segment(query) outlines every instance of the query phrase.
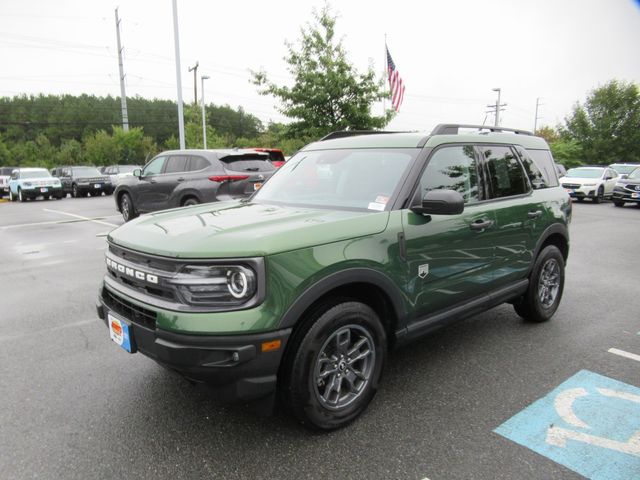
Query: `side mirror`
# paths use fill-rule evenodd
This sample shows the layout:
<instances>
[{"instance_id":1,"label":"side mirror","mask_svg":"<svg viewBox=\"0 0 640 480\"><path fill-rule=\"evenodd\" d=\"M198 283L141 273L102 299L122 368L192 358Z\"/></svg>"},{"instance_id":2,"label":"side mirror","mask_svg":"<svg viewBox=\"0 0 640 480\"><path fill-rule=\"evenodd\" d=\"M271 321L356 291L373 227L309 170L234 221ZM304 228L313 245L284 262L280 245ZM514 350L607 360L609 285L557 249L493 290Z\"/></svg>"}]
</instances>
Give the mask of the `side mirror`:
<instances>
[{"instance_id":1,"label":"side mirror","mask_svg":"<svg viewBox=\"0 0 640 480\"><path fill-rule=\"evenodd\" d=\"M141 169L135 169L133 172L133 176L140 178L141 176Z\"/></svg>"},{"instance_id":2,"label":"side mirror","mask_svg":"<svg viewBox=\"0 0 640 480\"><path fill-rule=\"evenodd\" d=\"M411 207L410 210L415 213L421 215L452 215L461 214L464 209L464 199L460 193L452 190L440 189L428 191L420 203Z\"/></svg>"}]
</instances>

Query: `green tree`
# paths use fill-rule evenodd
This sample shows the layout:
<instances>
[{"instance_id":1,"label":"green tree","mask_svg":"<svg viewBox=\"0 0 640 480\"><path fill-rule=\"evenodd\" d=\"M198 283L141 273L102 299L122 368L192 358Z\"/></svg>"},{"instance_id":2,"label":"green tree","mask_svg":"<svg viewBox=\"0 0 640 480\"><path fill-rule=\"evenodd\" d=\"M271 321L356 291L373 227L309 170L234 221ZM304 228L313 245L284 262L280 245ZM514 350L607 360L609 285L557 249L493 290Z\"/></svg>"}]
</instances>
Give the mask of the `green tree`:
<instances>
[{"instance_id":1,"label":"green tree","mask_svg":"<svg viewBox=\"0 0 640 480\"><path fill-rule=\"evenodd\" d=\"M583 151L581 146L576 139L566 139L558 138L555 142L551 143L550 147L555 161L563 165L567 168L577 167L583 164Z\"/></svg>"},{"instance_id":2,"label":"green tree","mask_svg":"<svg viewBox=\"0 0 640 480\"><path fill-rule=\"evenodd\" d=\"M618 161L635 162L640 161L640 89L637 84L612 80L607 84L592 91L583 105L577 104L574 108L573 113L565 120L566 125L563 131L563 135L578 142L582 150L584 160L588 163L601 164L608 164Z\"/></svg>"},{"instance_id":3,"label":"green tree","mask_svg":"<svg viewBox=\"0 0 640 480\"><path fill-rule=\"evenodd\" d=\"M268 80L267 75L264 71L252 72L254 84L259 87L259 94L275 96L281 103L280 112L294 121L287 126L287 137L307 137L318 138L332 131L348 129L376 129L384 127L394 115L390 109L384 116L372 116L371 111L372 104L388 96L383 90L383 80L377 80L372 66L363 74L358 73L348 59L341 41L336 41L335 36L336 17L331 13L329 7L325 6L320 12L314 11L315 24L308 24L306 29L301 29L301 38L299 48L287 42L288 55L285 60L293 77L293 86L278 85Z\"/></svg>"}]
</instances>

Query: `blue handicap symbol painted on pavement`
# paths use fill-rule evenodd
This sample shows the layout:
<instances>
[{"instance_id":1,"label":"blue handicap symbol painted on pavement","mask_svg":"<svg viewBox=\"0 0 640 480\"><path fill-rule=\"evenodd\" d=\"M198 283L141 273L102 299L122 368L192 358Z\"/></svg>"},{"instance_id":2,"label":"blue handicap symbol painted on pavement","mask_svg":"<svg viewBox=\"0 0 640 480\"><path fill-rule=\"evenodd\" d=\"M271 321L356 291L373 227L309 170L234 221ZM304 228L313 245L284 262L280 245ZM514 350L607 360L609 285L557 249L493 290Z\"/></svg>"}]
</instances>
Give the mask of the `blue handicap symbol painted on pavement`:
<instances>
[{"instance_id":1,"label":"blue handicap symbol painted on pavement","mask_svg":"<svg viewBox=\"0 0 640 480\"><path fill-rule=\"evenodd\" d=\"M596 480L619 480L640 479L640 388L635 387L583 369L544 397L540 399L498 427L495 432L548 458L588 478Z\"/></svg>"}]
</instances>

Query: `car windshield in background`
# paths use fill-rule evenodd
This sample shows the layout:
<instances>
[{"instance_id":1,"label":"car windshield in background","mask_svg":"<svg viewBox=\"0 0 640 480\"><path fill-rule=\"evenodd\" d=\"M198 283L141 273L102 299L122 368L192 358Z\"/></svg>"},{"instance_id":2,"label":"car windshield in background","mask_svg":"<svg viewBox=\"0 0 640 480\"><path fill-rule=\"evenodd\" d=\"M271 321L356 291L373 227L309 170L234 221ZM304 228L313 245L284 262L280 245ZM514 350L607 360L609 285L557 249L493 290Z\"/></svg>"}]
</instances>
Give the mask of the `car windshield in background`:
<instances>
[{"instance_id":1,"label":"car windshield in background","mask_svg":"<svg viewBox=\"0 0 640 480\"><path fill-rule=\"evenodd\" d=\"M21 171L20 174L20 179L39 178L47 178L51 177L51 176L48 170L44 169L37 169L39 170Z\"/></svg>"},{"instance_id":2,"label":"car windshield in background","mask_svg":"<svg viewBox=\"0 0 640 480\"><path fill-rule=\"evenodd\" d=\"M300 152L289 160L256 194L253 201L300 206L346 209L365 209L375 211L383 211L399 186L398 184L403 174L420 150L408 149L391 150L359 149L357 150L331 150Z\"/></svg>"},{"instance_id":3,"label":"car windshield in background","mask_svg":"<svg viewBox=\"0 0 640 480\"><path fill-rule=\"evenodd\" d=\"M632 179L640 179L640 168L636 167L628 176L627 178Z\"/></svg>"},{"instance_id":4,"label":"car windshield in background","mask_svg":"<svg viewBox=\"0 0 640 480\"><path fill-rule=\"evenodd\" d=\"M77 177L99 177L103 175L96 169L98 168L84 167L76 167L78 168L73 168L73 174Z\"/></svg>"},{"instance_id":5,"label":"car windshield in background","mask_svg":"<svg viewBox=\"0 0 640 480\"><path fill-rule=\"evenodd\" d=\"M639 166L637 165L631 165L617 164L613 164L609 167L617 171L620 175L632 173L631 172Z\"/></svg>"},{"instance_id":6,"label":"car windshield in background","mask_svg":"<svg viewBox=\"0 0 640 480\"><path fill-rule=\"evenodd\" d=\"M10 176L15 168L16 167L0 167L0 175L5 176Z\"/></svg>"},{"instance_id":7,"label":"car windshield in background","mask_svg":"<svg viewBox=\"0 0 640 480\"><path fill-rule=\"evenodd\" d=\"M566 177L573 178L600 178L604 170L603 168L574 168L567 171Z\"/></svg>"},{"instance_id":8,"label":"car windshield in background","mask_svg":"<svg viewBox=\"0 0 640 480\"><path fill-rule=\"evenodd\" d=\"M244 155L229 155L219 159L227 169L238 172L271 172L275 170L275 168L268 160L269 157L265 154L246 154Z\"/></svg>"}]
</instances>

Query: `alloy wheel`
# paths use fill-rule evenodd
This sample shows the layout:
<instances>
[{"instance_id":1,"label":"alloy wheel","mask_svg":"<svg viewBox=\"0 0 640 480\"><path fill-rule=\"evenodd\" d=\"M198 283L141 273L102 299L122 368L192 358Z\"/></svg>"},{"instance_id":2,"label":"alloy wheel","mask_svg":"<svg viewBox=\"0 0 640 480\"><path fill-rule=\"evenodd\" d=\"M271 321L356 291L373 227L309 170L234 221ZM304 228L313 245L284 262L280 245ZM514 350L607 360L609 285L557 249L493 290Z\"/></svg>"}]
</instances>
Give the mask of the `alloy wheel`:
<instances>
[{"instance_id":1,"label":"alloy wheel","mask_svg":"<svg viewBox=\"0 0 640 480\"><path fill-rule=\"evenodd\" d=\"M541 270L538 283L538 297L541 304L544 308L550 308L556 300L560 287L560 267L556 259L552 258L545 262Z\"/></svg>"}]
</instances>

